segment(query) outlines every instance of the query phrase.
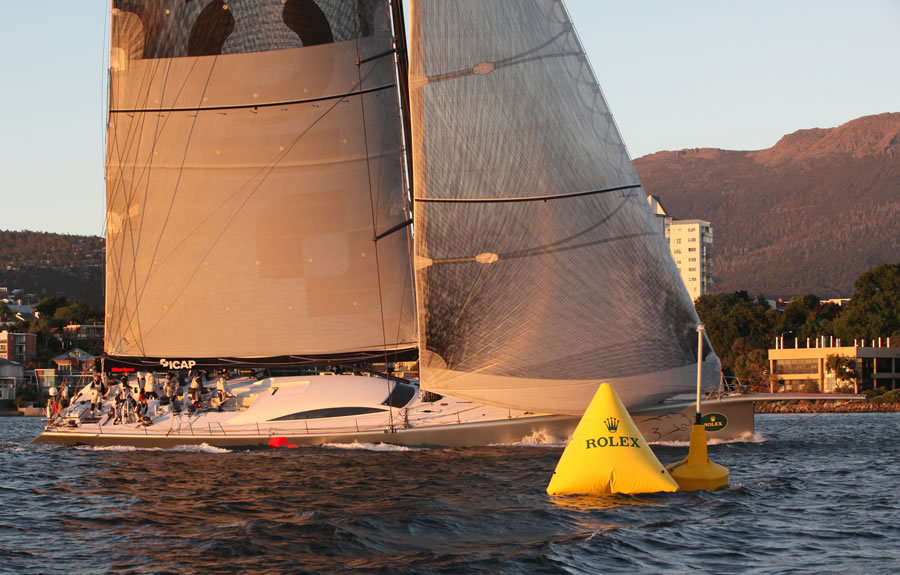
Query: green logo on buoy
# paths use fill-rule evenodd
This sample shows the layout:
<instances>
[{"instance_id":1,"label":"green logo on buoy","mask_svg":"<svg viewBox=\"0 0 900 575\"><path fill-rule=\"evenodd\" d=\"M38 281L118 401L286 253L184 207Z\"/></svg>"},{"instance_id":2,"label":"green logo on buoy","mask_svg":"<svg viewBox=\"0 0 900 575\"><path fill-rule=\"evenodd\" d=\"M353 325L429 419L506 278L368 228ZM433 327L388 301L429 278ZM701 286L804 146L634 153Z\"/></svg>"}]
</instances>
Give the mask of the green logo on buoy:
<instances>
[{"instance_id":1,"label":"green logo on buoy","mask_svg":"<svg viewBox=\"0 0 900 575\"><path fill-rule=\"evenodd\" d=\"M728 423L727 417L725 415L717 413L711 413L702 417L701 421L705 427L705 430L709 432L715 432L724 429Z\"/></svg>"}]
</instances>

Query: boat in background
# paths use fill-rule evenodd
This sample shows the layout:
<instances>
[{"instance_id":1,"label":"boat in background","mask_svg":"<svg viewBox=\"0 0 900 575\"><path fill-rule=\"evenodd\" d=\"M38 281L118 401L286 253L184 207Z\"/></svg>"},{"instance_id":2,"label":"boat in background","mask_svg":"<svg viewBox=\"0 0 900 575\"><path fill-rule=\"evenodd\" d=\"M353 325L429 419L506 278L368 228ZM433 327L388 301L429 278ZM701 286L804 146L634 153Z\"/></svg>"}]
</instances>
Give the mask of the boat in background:
<instances>
[{"instance_id":1,"label":"boat in background","mask_svg":"<svg viewBox=\"0 0 900 575\"><path fill-rule=\"evenodd\" d=\"M85 414L83 395L36 440L68 443L260 445L276 434L296 443L379 441L417 445L469 445L509 442L542 433L566 436L602 382L610 382L630 410L659 410L667 399L695 388L697 314L684 287L566 9L560 0L412 0L409 60L401 4L391 0L208 0L182 3L112 0L107 153L106 338L102 372L117 376L140 371L265 369L267 377L230 380L231 404L202 404L191 415L157 404L148 406L148 419L117 425ZM708 344L701 359L706 387L719 381L719 360ZM418 360L416 381L386 375L391 364ZM322 376L328 365L370 375Z\"/></svg>"}]
</instances>

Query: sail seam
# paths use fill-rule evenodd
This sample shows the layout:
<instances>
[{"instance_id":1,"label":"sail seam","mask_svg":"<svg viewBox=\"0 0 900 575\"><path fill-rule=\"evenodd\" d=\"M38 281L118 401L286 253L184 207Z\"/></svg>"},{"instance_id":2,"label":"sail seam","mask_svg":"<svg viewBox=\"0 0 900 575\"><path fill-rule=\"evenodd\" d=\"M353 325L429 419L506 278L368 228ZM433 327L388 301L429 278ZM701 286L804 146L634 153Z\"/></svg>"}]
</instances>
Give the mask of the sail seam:
<instances>
[{"instance_id":1,"label":"sail seam","mask_svg":"<svg viewBox=\"0 0 900 575\"><path fill-rule=\"evenodd\" d=\"M620 186L595 190L550 195L501 198L416 198L413 200L417 202L438 203L500 203L519 202L544 201L577 197L607 193L631 189L640 188L640 183Z\"/></svg>"},{"instance_id":2,"label":"sail seam","mask_svg":"<svg viewBox=\"0 0 900 575\"><path fill-rule=\"evenodd\" d=\"M166 108L140 109L116 109L110 110L110 113L124 113L128 114L145 113L186 112L250 109L252 109L320 102L358 95L363 95L388 89L395 88L395 84L391 83L383 86L356 91L335 95L298 100L239 105L232 105L197 107Z\"/></svg>"}]
</instances>

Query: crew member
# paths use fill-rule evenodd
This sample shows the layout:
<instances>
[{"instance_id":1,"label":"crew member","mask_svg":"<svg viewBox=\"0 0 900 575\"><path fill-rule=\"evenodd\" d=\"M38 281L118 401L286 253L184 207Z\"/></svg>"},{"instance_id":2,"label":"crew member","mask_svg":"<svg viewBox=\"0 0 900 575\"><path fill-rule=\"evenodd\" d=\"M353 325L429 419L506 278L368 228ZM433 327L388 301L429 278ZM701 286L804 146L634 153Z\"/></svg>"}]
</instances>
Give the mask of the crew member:
<instances>
[{"instance_id":1,"label":"crew member","mask_svg":"<svg viewBox=\"0 0 900 575\"><path fill-rule=\"evenodd\" d=\"M174 407L179 388L179 383L173 372L167 372L166 378L163 390L169 401L169 404Z\"/></svg>"},{"instance_id":2,"label":"crew member","mask_svg":"<svg viewBox=\"0 0 900 575\"><path fill-rule=\"evenodd\" d=\"M126 423L127 413L126 414L127 403L127 399L130 394L127 375L123 375L121 378L121 382L118 391L114 396L115 406L115 415L114 424L119 424Z\"/></svg>"},{"instance_id":3,"label":"crew member","mask_svg":"<svg viewBox=\"0 0 900 575\"><path fill-rule=\"evenodd\" d=\"M144 383L144 391L143 395L147 400L151 399L158 399L158 395L156 391L154 379L154 374L151 372L147 372Z\"/></svg>"},{"instance_id":4,"label":"crew member","mask_svg":"<svg viewBox=\"0 0 900 575\"><path fill-rule=\"evenodd\" d=\"M46 414L51 423L59 411L59 406L57 396L57 388L54 386L49 389L49 397L46 408Z\"/></svg>"},{"instance_id":5,"label":"crew member","mask_svg":"<svg viewBox=\"0 0 900 575\"><path fill-rule=\"evenodd\" d=\"M68 381L65 377L60 388L59 400L61 409L68 407L69 401Z\"/></svg>"},{"instance_id":6,"label":"crew member","mask_svg":"<svg viewBox=\"0 0 900 575\"><path fill-rule=\"evenodd\" d=\"M95 417L95 409L97 417L102 414L103 385L100 375L95 373L90 384L91 400L90 409L91 417Z\"/></svg>"},{"instance_id":7,"label":"crew member","mask_svg":"<svg viewBox=\"0 0 900 575\"><path fill-rule=\"evenodd\" d=\"M227 388L226 380L225 375L224 369L217 380L216 385L219 403L220 407L224 403L229 394Z\"/></svg>"},{"instance_id":8,"label":"crew member","mask_svg":"<svg viewBox=\"0 0 900 575\"><path fill-rule=\"evenodd\" d=\"M203 388L200 375L198 373L191 381L189 391L190 398L195 408L199 407L199 403L201 398Z\"/></svg>"}]
</instances>

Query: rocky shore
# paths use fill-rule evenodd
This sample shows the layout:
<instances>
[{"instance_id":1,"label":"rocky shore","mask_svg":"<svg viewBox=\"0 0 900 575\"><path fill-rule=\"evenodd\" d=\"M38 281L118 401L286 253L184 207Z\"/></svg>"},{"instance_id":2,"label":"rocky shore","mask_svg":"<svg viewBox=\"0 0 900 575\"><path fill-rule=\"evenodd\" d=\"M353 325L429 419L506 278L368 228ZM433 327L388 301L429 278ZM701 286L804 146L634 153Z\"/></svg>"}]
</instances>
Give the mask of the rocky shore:
<instances>
[{"instance_id":1,"label":"rocky shore","mask_svg":"<svg viewBox=\"0 0 900 575\"><path fill-rule=\"evenodd\" d=\"M755 413L835 413L900 412L900 403L874 403L862 401L817 401L792 400L788 401L768 402L755 402Z\"/></svg>"}]
</instances>

